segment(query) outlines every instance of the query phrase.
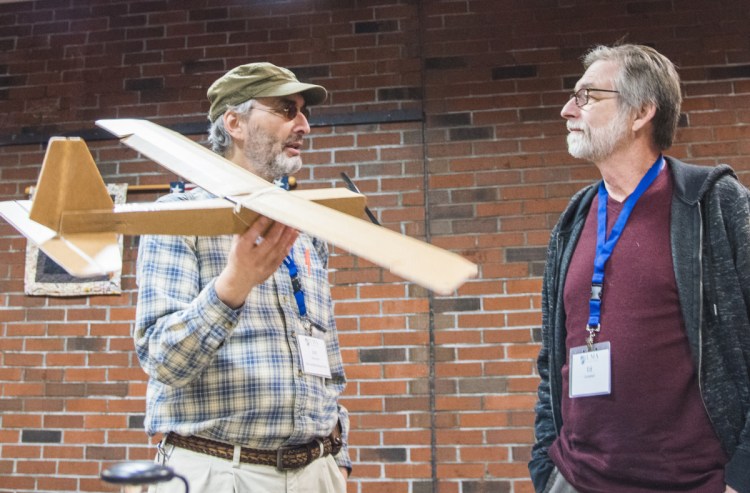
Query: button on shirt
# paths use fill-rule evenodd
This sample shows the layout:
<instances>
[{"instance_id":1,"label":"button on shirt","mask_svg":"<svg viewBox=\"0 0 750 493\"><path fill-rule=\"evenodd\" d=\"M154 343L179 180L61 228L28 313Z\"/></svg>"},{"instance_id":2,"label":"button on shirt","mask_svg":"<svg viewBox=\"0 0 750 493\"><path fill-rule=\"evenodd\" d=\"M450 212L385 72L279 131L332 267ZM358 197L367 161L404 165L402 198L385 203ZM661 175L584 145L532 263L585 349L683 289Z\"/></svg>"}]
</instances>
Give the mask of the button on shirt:
<instances>
[{"instance_id":1,"label":"button on shirt","mask_svg":"<svg viewBox=\"0 0 750 493\"><path fill-rule=\"evenodd\" d=\"M294 259L298 268L309 319L324 330L315 333L325 340L332 375L331 379L303 374L297 336L305 333L294 296L288 269L282 264L270 278L252 290L244 305L235 311L218 299L214 287L215 280L226 264L232 237L142 236L140 245L137 270L139 293L136 318L135 341L137 355L143 368L149 376L145 427L149 434L175 432L184 435L195 435L259 449L277 449L282 446L307 443L332 431L338 420L342 422L344 446L336 458L338 466L351 467L347 449L348 417L346 409L337 403L346 384L332 308L327 269L328 253L326 244L301 233L293 248ZM191 200L212 198L207 192L197 189L185 194L166 196L165 200Z\"/></svg>"}]
</instances>

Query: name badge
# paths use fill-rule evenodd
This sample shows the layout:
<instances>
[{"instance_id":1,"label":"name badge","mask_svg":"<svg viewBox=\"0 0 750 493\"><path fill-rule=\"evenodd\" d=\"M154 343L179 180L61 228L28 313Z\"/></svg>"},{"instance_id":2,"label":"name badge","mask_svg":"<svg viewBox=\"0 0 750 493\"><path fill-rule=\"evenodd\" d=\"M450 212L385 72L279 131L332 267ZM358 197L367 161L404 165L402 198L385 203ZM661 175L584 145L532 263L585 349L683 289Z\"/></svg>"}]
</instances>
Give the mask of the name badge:
<instances>
[{"instance_id":1,"label":"name badge","mask_svg":"<svg viewBox=\"0 0 750 493\"><path fill-rule=\"evenodd\" d=\"M593 345L590 351L586 345L570 349L569 366L569 397L573 398L600 395L607 395L611 393L611 355L609 342L602 342Z\"/></svg>"},{"instance_id":2,"label":"name badge","mask_svg":"<svg viewBox=\"0 0 750 493\"><path fill-rule=\"evenodd\" d=\"M297 336L301 354L303 371L307 374L329 378L332 378L325 341L319 338L298 334Z\"/></svg>"}]
</instances>

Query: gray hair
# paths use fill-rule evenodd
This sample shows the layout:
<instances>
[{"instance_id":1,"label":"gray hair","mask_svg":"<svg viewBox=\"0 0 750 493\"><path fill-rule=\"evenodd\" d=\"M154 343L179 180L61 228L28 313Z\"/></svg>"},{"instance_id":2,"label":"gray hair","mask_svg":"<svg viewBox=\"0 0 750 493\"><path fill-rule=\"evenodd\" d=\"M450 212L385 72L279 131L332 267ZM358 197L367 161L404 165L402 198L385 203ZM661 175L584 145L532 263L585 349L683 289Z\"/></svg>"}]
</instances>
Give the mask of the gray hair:
<instances>
[{"instance_id":1,"label":"gray hair","mask_svg":"<svg viewBox=\"0 0 750 493\"><path fill-rule=\"evenodd\" d=\"M651 47L632 44L625 44L611 47L597 45L582 58L586 70L596 61L609 61L617 63L620 69L614 81L614 87L620 94L619 103L620 107L632 110L638 110L647 104L652 104L657 108L653 121L653 140L660 150L668 149L672 144L679 120L682 99L680 87L680 79L675 66L670 60Z\"/></svg>"},{"instance_id":2,"label":"gray hair","mask_svg":"<svg viewBox=\"0 0 750 493\"><path fill-rule=\"evenodd\" d=\"M225 128L222 113L215 121L210 124L208 131L208 140L213 151L222 156L226 156L230 149L232 148L233 140ZM246 118L255 102L254 98L235 106L229 106L226 111L232 111L238 114L242 118Z\"/></svg>"}]
</instances>

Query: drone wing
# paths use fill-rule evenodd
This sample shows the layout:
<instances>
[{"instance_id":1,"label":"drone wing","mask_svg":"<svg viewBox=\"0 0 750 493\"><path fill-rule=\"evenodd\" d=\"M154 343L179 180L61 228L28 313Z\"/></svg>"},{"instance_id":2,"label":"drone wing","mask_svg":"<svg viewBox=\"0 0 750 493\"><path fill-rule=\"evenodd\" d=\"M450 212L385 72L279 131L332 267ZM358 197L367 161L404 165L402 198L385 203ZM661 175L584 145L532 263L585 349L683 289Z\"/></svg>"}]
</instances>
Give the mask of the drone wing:
<instances>
[{"instance_id":1,"label":"drone wing","mask_svg":"<svg viewBox=\"0 0 750 493\"><path fill-rule=\"evenodd\" d=\"M124 119L120 120L98 120L97 124L118 136L122 142L177 174L216 195L253 211L322 239L382 267L407 280L419 284L440 294L448 294L477 274L477 266L459 255L309 201L281 189L214 153L197 143L175 132L145 120Z\"/></svg>"}]
</instances>

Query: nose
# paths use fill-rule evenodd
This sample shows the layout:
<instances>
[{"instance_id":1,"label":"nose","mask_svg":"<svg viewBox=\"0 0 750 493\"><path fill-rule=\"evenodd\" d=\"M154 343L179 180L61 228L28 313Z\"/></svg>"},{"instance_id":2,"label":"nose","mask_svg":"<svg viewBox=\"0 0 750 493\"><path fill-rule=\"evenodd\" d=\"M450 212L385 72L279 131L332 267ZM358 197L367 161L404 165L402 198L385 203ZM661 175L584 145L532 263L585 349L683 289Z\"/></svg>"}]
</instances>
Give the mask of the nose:
<instances>
[{"instance_id":1,"label":"nose","mask_svg":"<svg viewBox=\"0 0 750 493\"><path fill-rule=\"evenodd\" d=\"M294 122L294 132L297 133L306 134L310 133L310 129L309 122L303 113L300 110L295 117Z\"/></svg>"},{"instance_id":2,"label":"nose","mask_svg":"<svg viewBox=\"0 0 750 493\"><path fill-rule=\"evenodd\" d=\"M561 113L561 117L567 120L568 119L574 118L580 113L580 109L575 103L575 99L572 95L562 108Z\"/></svg>"}]
</instances>

